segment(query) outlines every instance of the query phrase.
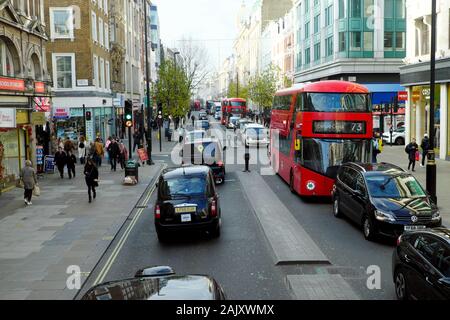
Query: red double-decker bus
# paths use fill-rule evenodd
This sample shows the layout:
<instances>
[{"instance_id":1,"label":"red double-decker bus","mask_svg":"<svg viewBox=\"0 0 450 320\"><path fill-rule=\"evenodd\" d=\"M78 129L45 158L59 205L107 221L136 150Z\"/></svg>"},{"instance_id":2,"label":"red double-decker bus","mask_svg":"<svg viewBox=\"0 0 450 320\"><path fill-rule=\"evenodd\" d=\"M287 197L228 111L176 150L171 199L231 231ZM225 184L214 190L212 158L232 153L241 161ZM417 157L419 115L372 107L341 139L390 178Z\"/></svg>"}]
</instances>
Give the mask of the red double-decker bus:
<instances>
[{"instance_id":1,"label":"red double-decker bus","mask_svg":"<svg viewBox=\"0 0 450 320\"><path fill-rule=\"evenodd\" d=\"M221 124L227 126L228 124L229 118L233 116L244 117L246 116L247 108L246 100L245 99L237 98L227 98L229 99L224 99L222 102L222 115Z\"/></svg>"},{"instance_id":2,"label":"red double-decker bus","mask_svg":"<svg viewBox=\"0 0 450 320\"><path fill-rule=\"evenodd\" d=\"M303 196L330 196L338 169L341 164L352 161L361 162L370 162L371 158L373 128L370 96L367 88L355 83L331 80L306 84L277 92L274 98L270 127L271 137L270 155L273 169L290 185L291 191Z\"/></svg>"}]
</instances>

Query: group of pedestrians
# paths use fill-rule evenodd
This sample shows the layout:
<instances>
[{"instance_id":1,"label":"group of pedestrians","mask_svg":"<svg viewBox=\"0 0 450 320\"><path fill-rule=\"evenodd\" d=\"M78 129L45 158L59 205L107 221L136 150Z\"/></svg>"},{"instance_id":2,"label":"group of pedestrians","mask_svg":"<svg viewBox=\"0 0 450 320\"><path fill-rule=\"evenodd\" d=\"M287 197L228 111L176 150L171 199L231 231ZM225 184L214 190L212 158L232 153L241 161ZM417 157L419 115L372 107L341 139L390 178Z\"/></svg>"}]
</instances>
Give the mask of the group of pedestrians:
<instances>
[{"instance_id":1,"label":"group of pedestrians","mask_svg":"<svg viewBox=\"0 0 450 320\"><path fill-rule=\"evenodd\" d=\"M408 165L408 170L412 170L414 173L415 169L416 161L420 161L420 154L421 156L422 155L421 167L425 167L425 160L429 151L431 146L428 134L425 134L420 146L421 151L422 150L421 154L417 143L415 138L413 138L411 142L405 147L405 151L408 155L409 164Z\"/></svg>"}]
</instances>

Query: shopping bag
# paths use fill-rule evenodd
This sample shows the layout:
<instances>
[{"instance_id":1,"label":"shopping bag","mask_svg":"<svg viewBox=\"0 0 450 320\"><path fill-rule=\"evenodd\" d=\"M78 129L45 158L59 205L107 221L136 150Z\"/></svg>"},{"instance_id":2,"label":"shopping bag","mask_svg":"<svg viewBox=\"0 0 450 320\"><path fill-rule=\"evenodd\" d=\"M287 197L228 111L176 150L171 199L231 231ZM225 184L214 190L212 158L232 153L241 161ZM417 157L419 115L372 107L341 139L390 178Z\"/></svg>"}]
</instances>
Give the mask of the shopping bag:
<instances>
[{"instance_id":1,"label":"shopping bag","mask_svg":"<svg viewBox=\"0 0 450 320\"><path fill-rule=\"evenodd\" d=\"M40 186L36 185L33 190L33 192L34 196L35 196L39 197L41 192L39 187Z\"/></svg>"},{"instance_id":2,"label":"shopping bag","mask_svg":"<svg viewBox=\"0 0 450 320\"><path fill-rule=\"evenodd\" d=\"M416 151L416 156L415 154L416 160L417 161L421 160L420 159L420 155L419 151Z\"/></svg>"}]
</instances>

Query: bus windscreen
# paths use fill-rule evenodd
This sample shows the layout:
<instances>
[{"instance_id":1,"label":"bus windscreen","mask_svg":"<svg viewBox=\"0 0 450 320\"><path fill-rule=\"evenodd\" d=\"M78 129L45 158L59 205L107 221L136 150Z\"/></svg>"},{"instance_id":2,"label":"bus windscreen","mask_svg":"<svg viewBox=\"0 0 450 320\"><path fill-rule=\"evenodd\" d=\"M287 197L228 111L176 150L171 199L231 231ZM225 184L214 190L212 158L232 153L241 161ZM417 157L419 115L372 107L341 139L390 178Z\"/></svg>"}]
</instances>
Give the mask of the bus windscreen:
<instances>
[{"instance_id":1,"label":"bus windscreen","mask_svg":"<svg viewBox=\"0 0 450 320\"><path fill-rule=\"evenodd\" d=\"M321 112L371 112L371 107L370 98L369 94L361 94L339 93L306 93L306 100L304 106L304 111Z\"/></svg>"}]
</instances>

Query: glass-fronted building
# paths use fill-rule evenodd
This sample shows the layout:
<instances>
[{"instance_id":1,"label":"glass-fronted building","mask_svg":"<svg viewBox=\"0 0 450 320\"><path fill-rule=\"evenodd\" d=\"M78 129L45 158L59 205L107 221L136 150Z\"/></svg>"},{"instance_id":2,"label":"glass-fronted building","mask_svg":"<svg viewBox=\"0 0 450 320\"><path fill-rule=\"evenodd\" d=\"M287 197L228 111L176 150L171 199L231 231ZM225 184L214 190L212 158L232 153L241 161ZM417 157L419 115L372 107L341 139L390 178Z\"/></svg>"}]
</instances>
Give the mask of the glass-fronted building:
<instances>
[{"instance_id":1,"label":"glass-fronted building","mask_svg":"<svg viewBox=\"0 0 450 320\"><path fill-rule=\"evenodd\" d=\"M374 97L376 101L384 101L386 97L397 95L399 86L399 67L403 64L402 60L406 54L406 13L405 0L299 0L295 3L296 9L296 48L295 83L330 79L351 81L369 85L383 85L384 91L379 93Z\"/></svg>"}]
</instances>

